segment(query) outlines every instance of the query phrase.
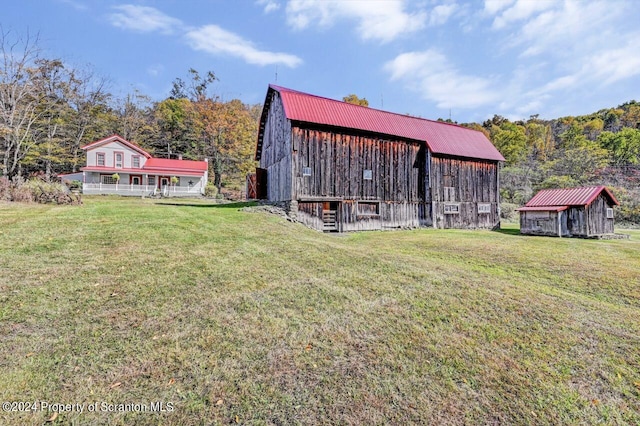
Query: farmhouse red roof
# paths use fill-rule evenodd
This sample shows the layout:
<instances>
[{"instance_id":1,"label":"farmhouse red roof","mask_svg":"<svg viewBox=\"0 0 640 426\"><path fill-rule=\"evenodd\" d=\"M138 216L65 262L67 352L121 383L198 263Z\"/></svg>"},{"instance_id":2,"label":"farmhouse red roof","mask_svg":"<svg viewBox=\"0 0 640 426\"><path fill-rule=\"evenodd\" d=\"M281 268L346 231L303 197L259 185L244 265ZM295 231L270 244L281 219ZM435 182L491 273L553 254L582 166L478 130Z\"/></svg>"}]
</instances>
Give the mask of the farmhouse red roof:
<instances>
[{"instance_id":1,"label":"farmhouse red roof","mask_svg":"<svg viewBox=\"0 0 640 426\"><path fill-rule=\"evenodd\" d=\"M203 172L208 169L208 163L205 161L181 160L177 159L169 159L157 158L151 157L145 163L142 169L149 170L182 171L198 171Z\"/></svg>"},{"instance_id":2,"label":"farmhouse red roof","mask_svg":"<svg viewBox=\"0 0 640 426\"><path fill-rule=\"evenodd\" d=\"M559 189L547 189L539 191L521 210L532 210L529 208L540 208L545 207L549 209L561 206L586 206L596 199L599 194L603 192L615 205L620 205L613 194L604 186L593 186L589 187L583 187Z\"/></svg>"},{"instance_id":3,"label":"farmhouse red roof","mask_svg":"<svg viewBox=\"0 0 640 426\"><path fill-rule=\"evenodd\" d=\"M269 100L271 91L277 91L281 96L286 116L289 120L365 131L419 141L426 142L431 153L497 161L504 161L503 157L483 133L457 125L388 112L312 95L277 86L270 84L267 100ZM258 139L260 146L262 133Z\"/></svg>"}]
</instances>

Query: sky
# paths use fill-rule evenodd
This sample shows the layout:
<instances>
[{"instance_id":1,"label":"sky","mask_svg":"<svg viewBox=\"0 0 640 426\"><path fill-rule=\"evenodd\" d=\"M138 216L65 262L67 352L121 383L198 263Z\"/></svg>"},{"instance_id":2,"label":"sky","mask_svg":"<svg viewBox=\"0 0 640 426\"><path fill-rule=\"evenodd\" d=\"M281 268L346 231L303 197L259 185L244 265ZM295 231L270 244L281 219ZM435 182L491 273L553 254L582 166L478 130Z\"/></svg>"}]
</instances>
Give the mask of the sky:
<instances>
[{"instance_id":1,"label":"sky","mask_svg":"<svg viewBox=\"0 0 640 426\"><path fill-rule=\"evenodd\" d=\"M204 74L212 70L218 79L210 91L224 100L239 99L248 104L263 103L269 83L335 100L351 94L368 99L370 107L432 119L449 118L457 122L481 122L498 114L516 121L536 114L546 119L585 114L640 98L640 1L624 0L235 0L22 0L3 3L0 21L4 34L37 36L44 57L59 58L74 67L89 67L95 74L108 79L110 92L120 98L137 91L157 101L167 98L175 78L187 79L190 67Z\"/></svg>"}]
</instances>

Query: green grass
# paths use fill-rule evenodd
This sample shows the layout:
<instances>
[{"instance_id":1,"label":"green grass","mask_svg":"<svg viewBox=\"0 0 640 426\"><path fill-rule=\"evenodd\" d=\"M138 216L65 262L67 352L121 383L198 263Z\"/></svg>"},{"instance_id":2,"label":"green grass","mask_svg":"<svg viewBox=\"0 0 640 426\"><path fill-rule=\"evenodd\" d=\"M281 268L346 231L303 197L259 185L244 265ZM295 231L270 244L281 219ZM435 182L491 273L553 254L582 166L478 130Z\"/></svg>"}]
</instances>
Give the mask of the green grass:
<instances>
[{"instance_id":1,"label":"green grass","mask_svg":"<svg viewBox=\"0 0 640 426\"><path fill-rule=\"evenodd\" d=\"M512 225L504 231L423 230L324 235L267 213L241 211L238 204L229 206L185 201L165 205L151 200L94 197L79 207L0 203L0 401L46 401L52 403L148 404L157 401L173 404L173 411L160 413L108 412L60 413L51 424L371 424L640 424L640 231L629 231L632 239L604 241L519 236ZM0 412L0 424L43 424L53 412Z\"/></svg>"}]
</instances>

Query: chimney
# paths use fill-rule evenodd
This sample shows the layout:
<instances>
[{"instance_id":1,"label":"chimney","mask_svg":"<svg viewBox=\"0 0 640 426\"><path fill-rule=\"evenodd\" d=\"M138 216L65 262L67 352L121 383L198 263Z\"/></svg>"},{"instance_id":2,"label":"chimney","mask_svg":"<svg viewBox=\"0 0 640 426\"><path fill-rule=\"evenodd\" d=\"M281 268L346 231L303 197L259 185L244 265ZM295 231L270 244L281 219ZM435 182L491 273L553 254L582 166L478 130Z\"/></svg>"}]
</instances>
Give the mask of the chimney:
<instances>
[{"instance_id":1,"label":"chimney","mask_svg":"<svg viewBox=\"0 0 640 426\"><path fill-rule=\"evenodd\" d=\"M182 154L179 154L178 156L178 160L182 160L183 158L182 159Z\"/></svg>"}]
</instances>

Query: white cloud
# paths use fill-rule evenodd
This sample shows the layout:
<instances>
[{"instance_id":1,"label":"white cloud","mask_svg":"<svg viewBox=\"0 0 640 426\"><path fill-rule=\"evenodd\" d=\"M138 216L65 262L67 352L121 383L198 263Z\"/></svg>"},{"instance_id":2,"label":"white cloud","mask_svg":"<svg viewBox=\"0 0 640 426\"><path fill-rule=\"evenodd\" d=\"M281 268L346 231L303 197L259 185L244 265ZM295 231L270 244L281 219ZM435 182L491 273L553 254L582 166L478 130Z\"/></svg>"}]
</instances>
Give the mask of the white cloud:
<instances>
[{"instance_id":1,"label":"white cloud","mask_svg":"<svg viewBox=\"0 0 640 426\"><path fill-rule=\"evenodd\" d=\"M251 64L261 65L282 64L289 67L295 67L301 64L302 60L298 57L294 55L283 53L278 53L259 50L249 41L235 34L225 30L216 25L208 25L195 29L191 30L186 33L186 38L193 49L207 52L216 55L221 54L225 54L241 58Z\"/></svg>"},{"instance_id":2,"label":"white cloud","mask_svg":"<svg viewBox=\"0 0 640 426\"><path fill-rule=\"evenodd\" d=\"M519 21L524 20L537 13L554 7L559 4L557 1L553 1L545 0L547 1L537 0L533 1L529 0L517 0L515 4L507 9L500 15L495 18L493 24L493 29L498 29L503 28L509 24Z\"/></svg>"},{"instance_id":3,"label":"white cloud","mask_svg":"<svg viewBox=\"0 0 640 426\"><path fill-rule=\"evenodd\" d=\"M257 4L261 6L264 6L264 11L265 13L269 13L274 11L280 8L280 3L274 0L257 0L256 3Z\"/></svg>"},{"instance_id":4,"label":"white cloud","mask_svg":"<svg viewBox=\"0 0 640 426\"><path fill-rule=\"evenodd\" d=\"M418 93L424 98L435 102L439 108L473 108L494 103L499 99L499 94L491 80L484 78L460 73L448 60L443 54L433 48L425 51L404 53L384 65L384 70L391 74L391 80L401 80L412 90Z\"/></svg>"},{"instance_id":5,"label":"white cloud","mask_svg":"<svg viewBox=\"0 0 640 426\"><path fill-rule=\"evenodd\" d=\"M149 66L147 69L147 73L152 76L157 76L163 72L165 67L161 64L156 64Z\"/></svg>"},{"instance_id":6,"label":"white cloud","mask_svg":"<svg viewBox=\"0 0 640 426\"><path fill-rule=\"evenodd\" d=\"M114 13L109 16L110 22L115 26L121 28L138 32L153 32L158 31L169 35L182 26L182 22L163 13L152 7L128 5L113 6L118 12Z\"/></svg>"},{"instance_id":7,"label":"white cloud","mask_svg":"<svg viewBox=\"0 0 640 426\"><path fill-rule=\"evenodd\" d=\"M515 0L485 0L484 11L488 14L492 15L512 4Z\"/></svg>"},{"instance_id":8,"label":"white cloud","mask_svg":"<svg viewBox=\"0 0 640 426\"><path fill-rule=\"evenodd\" d=\"M446 23L449 19L459 8L457 4L453 3L447 4L439 5L433 8L429 15L429 24L433 26L434 25L442 25Z\"/></svg>"},{"instance_id":9,"label":"white cloud","mask_svg":"<svg viewBox=\"0 0 640 426\"><path fill-rule=\"evenodd\" d=\"M428 14L422 10L412 13L405 12L405 0L379 0L375 1L361 0L327 0L323 1L311 0L290 0L286 6L287 21L292 28L300 30L305 29L313 24L323 27L328 27L343 19L357 21L356 29L363 40L376 40L384 43L391 41L404 34L411 33L424 28L428 18Z\"/></svg>"}]
</instances>

